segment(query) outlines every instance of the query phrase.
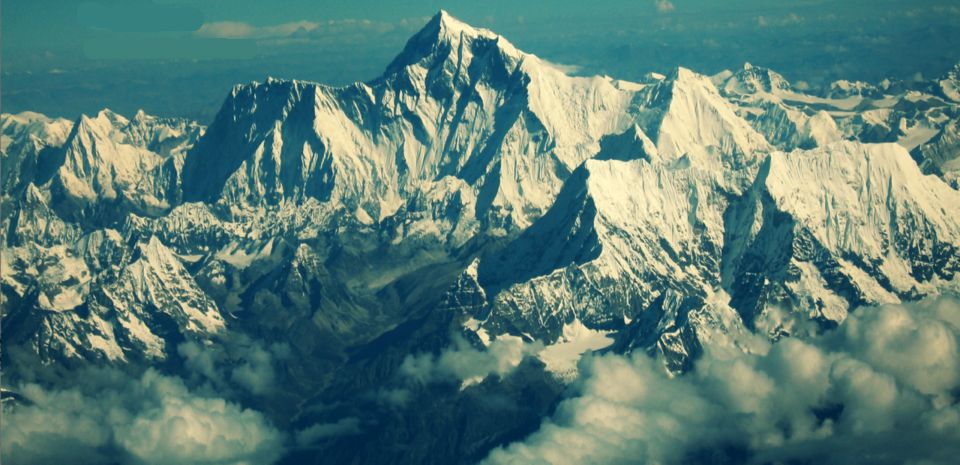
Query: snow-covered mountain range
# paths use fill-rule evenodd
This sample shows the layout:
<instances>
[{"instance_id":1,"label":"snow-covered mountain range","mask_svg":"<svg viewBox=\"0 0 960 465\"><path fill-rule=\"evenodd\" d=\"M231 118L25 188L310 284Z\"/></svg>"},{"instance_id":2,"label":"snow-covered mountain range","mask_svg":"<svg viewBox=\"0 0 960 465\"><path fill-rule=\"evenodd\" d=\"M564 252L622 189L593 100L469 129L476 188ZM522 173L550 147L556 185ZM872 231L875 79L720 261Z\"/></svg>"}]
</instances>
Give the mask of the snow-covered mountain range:
<instances>
[{"instance_id":1,"label":"snow-covered mountain range","mask_svg":"<svg viewBox=\"0 0 960 465\"><path fill-rule=\"evenodd\" d=\"M71 121L30 113L2 116L2 236L3 350L5 382L44 367L97 365L183 368L185 343L224 348L237 336L287 346L284 395L299 401L369 388L395 374L405 356L442 349L462 340L481 352L511 337L520 338L558 381L567 380L581 354L590 350L658 353L670 371L684 371L708 345L750 351L747 333L774 338L811 335L840 323L856 306L907 301L960 289L960 67L928 83L838 81L825 92L807 94L773 71L752 65L709 77L681 68L637 82L567 75L560 66L519 50L494 32L469 26L442 11L425 26L376 80L343 87L273 79L234 87L211 124L137 114L129 119L108 110ZM277 422L295 422L298 417L277 407Z\"/></svg>"}]
</instances>

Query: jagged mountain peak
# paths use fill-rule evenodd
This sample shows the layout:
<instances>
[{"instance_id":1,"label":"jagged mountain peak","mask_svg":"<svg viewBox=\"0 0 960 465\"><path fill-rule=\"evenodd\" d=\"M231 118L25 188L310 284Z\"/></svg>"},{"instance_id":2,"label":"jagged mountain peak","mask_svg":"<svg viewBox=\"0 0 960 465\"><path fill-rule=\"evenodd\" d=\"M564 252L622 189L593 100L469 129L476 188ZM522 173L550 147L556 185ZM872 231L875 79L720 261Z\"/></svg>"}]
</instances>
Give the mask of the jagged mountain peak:
<instances>
[{"instance_id":1,"label":"jagged mountain peak","mask_svg":"<svg viewBox=\"0 0 960 465\"><path fill-rule=\"evenodd\" d=\"M955 102L960 102L960 63L957 63L949 70L937 81L937 85L940 91L946 98Z\"/></svg>"},{"instance_id":2,"label":"jagged mountain peak","mask_svg":"<svg viewBox=\"0 0 960 465\"><path fill-rule=\"evenodd\" d=\"M791 87L790 83L780 74L768 68L753 65L747 61L742 69L732 74L722 85L722 90L727 93L751 94L759 92L768 93L776 93L780 91L789 91Z\"/></svg>"},{"instance_id":3,"label":"jagged mountain peak","mask_svg":"<svg viewBox=\"0 0 960 465\"><path fill-rule=\"evenodd\" d=\"M27 111L15 114L3 113L0 117L0 131L3 135L12 137L22 132L32 133L36 135L39 139L53 143L61 143L69 133L72 124L69 120L61 118L52 118L40 113ZM8 144L4 144L5 149Z\"/></svg>"},{"instance_id":4,"label":"jagged mountain peak","mask_svg":"<svg viewBox=\"0 0 960 465\"><path fill-rule=\"evenodd\" d=\"M56 200L53 204L58 211L70 218L108 221L123 216L127 207L138 214L157 215L170 207L170 188L177 185L177 172L181 155L191 146L202 131L202 126L180 119L155 118L145 115L132 121L105 108L94 116L82 115L78 118L57 157L49 157L48 163L52 173L51 192ZM109 206L115 210L118 205L124 207L103 217L98 208ZM174 164L167 164L172 154L177 156ZM37 181L43 183L48 178L42 178Z\"/></svg>"},{"instance_id":5,"label":"jagged mountain peak","mask_svg":"<svg viewBox=\"0 0 960 465\"><path fill-rule=\"evenodd\" d=\"M106 108L105 108L93 115L82 114L76 119L75 128L76 131L84 131L98 134L108 136L130 124L130 120L125 117Z\"/></svg>"},{"instance_id":6,"label":"jagged mountain peak","mask_svg":"<svg viewBox=\"0 0 960 465\"><path fill-rule=\"evenodd\" d=\"M159 122L171 122L175 121L187 123L189 122L183 118L171 117L161 117L149 114L144 109L140 108L135 113L129 120L126 126L131 127L150 125Z\"/></svg>"},{"instance_id":7,"label":"jagged mountain peak","mask_svg":"<svg viewBox=\"0 0 960 465\"><path fill-rule=\"evenodd\" d=\"M173 252L167 247L163 243L156 235L152 235L146 242L137 243L138 252L140 253L140 257L148 261L156 263L172 260L174 256Z\"/></svg>"},{"instance_id":8,"label":"jagged mountain peak","mask_svg":"<svg viewBox=\"0 0 960 465\"><path fill-rule=\"evenodd\" d=\"M722 96L710 78L682 67L677 67L666 79L643 90L644 104L648 111L641 115L640 124L645 133L650 135L658 150L661 161L671 163L685 156L717 160L726 166L742 166L751 162L757 154L773 150L765 138L751 127L748 122L738 115L733 104Z\"/></svg>"},{"instance_id":9,"label":"jagged mountain peak","mask_svg":"<svg viewBox=\"0 0 960 465\"><path fill-rule=\"evenodd\" d=\"M499 37L499 34L484 28L476 28L460 20L452 15L444 9L440 9L423 30L432 30L436 29L442 37L452 38L465 35L473 37L482 36L493 38Z\"/></svg>"},{"instance_id":10,"label":"jagged mountain peak","mask_svg":"<svg viewBox=\"0 0 960 465\"><path fill-rule=\"evenodd\" d=\"M958 62L945 71L939 78L935 79L935 81L956 81L960 80L960 62Z\"/></svg>"},{"instance_id":11,"label":"jagged mountain peak","mask_svg":"<svg viewBox=\"0 0 960 465\"><path fill-rule=\"evenodd\" d=\"M207 332L212 333L222 330L225 323L215 303L200 290L192 277L174 252L155 236L151 236L146 243L137 244L139 256L126 267L123 277L111 290L111 297L123 296L127 302L133 302L145 306L154 305L162 311L173 315L187 332Z\"/></svg>"},{"instance_id":12,"label":"jagged mountain peak","mask_svg":"<svg viewBox=\"0 0 960 465\"><path fill-rule=\"evenodd\" d=\"M64 118L51 118L37 112L22 112L17 114L0 113L0 148L0 157L6 158L12 156L20 161L29 151L36 155L43 147L56 147L62 145L72 133L74 123ZM16 171L15 164L7 161L3 168L3 178L7 178Z\"/></svg>"},{"instance_id":13,"label":"jagged mountain peak","mask_svg":"<svg viewBox=\"0 0 960 465\"><path fill-rule=\"evenodd\" d=\"M481 49L495 48L509 61L516 63L524 54L518 50L508 41L498 34L488 29L476 28L455 18L444 10L440 10L420 31L412 36L402 51L387 68L384 77L400 71L405 67L416 64L427 64L432 67L432 58L448 58L468 67L471 59Z\"/></svg>"},{"instance_id":14,"label":"jagged mountain peak","mask_svg":"<svg viewBox=\"0 0 960 465\"><path fill-rule=\"evenodd\" d=\"M830 83L827 95L832 98L842 98L855 97L876 98L878 99L883 97L883 92L875 85L871 83L860 81L853 81L842 79Z\"/></svg>"},{"instance_id":15,"label":"jagged mountain peak","mask_svg":"<svg viewBox=\"0 0 960 465\"><path fill-rule=\"evenodd\" d=\"M472 26L456 18L444 10L440 10L416 33L409 39L404 48L391 62L380 77L368 83L356 83L341 87L345 89L361 86L376 86L395 78L397 74L410 75L408 67L415 66L422 68L421 73L440 67L446 61L453 61L455 66L465 71L479 53L497 49L503 62L509 64L509 71L524 59L537 57L519 50L501 35L491 30ZM263 81L234 85L230 96L235 96L249 89L265 87L279 93L294 93L309 88L336 90L342 88L316 82L288 79L283 79L267 76Z\"/></svg>"},{"instance_id":16,"label":"jagged mountain peak","mask_svg":"<svg viewBox=\"0 0 960 465\"><path fill-rule=\"evenodd\" d=\"M675 82L684 82L688 81L699 80L705 77L694 71L684 67L679 66L671 70L671 71L667 77L668 80Z\"/></svg>"},{"instance_id":17,"label":"jagged mountain peak","mask_svg":"<svg viewBox=\"0 0 960 465\"><path fill-rule=\"evenodd\" d=\"M674 91L679 90L696 90L719 95L719 91L709 77L687 68L681 66L673 69L662 79L656 83Z\"/></svg>"},{"instance_id":18,"label":"jagged mountain peak","mask_svg":"<svg viewBox=\"0 0 960 465\"><path fill-rule=\"evenodd\" d=\"M184 199L276 205L288 200L299 202L309 197L381 220L396 213L403 203L448 176L463 182L477 202L477 217L494 210L495 220L524 225L548 207L564 178L586 159L596 153L600 137L624 131L631 122L630 103L639 86L620 85L609 79L570 77L543 60L516 50L510 43L491 31L471 27L441 12L413 37L380 79L339 88L295 81L268 81L234 88L211 127L184 162Z\"/></svg>"},{"instance_id":19,"label":"jagged mountain peak","mask_svg":"<svg viewBox=\"0 0 960 465\"><path fill-rule=\"evenodd\" d=\"M593 158L596 160L617 160L626 161L636 159L645 159L649 161L659 160L659 154L656 145L648 136L639 125L633 124L623 133L604 137L600 142L600 149L597 154Z\"/></svg>"},{"instance_id":20,"label":"jagged mountain peak","mask_svg":"<svg viewBox=\"0 0 960 465\"><path fill-rule=\"evenodd\" d=\"M201 126L196 123L180 118L163 118L147 114L143 109L139 109L132 118L128 118L107 108L105 108L92 115L82 114L75 120L70 138L80 138L85 143L91 143L91 139L108 139L118 143L140 145L152 150L150 146L151 139L159 138L163 139L180 137L188 129L198 132Z\"/></svg>"}]
</instances>

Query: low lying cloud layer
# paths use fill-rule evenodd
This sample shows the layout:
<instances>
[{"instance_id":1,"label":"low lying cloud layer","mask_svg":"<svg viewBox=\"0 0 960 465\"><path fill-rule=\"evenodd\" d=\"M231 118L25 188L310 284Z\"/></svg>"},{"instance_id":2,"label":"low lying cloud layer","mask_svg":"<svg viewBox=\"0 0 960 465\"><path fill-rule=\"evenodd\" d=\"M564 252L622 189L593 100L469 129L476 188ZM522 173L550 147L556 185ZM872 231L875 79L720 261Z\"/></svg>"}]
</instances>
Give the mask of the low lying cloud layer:
<instances>
[{"instance_id":1,"label":"low lying cloud layer","mask_svg":"<svg viewBox=\"0 0 960 465\"><path fill-rule=\"evenodd\" d=\"M317 21L302 20L270 25L264 25L260 26L238 21L220 21L203 23L193 34L195 37L206 38L231 39L272 39L296 37L304 38L328 36L339 34L374 33L384 33L395 29L410 30L426 22L429 18L400 19L393 23L373 21L364 19L352 19Z\"/></svg>"},{"instance_id":2,"label":"low lying cloud layer","mask_svg":"<svg viewBox=\"0 0 960 465\"><path fill-rule=\"evenodd\" d=\"M296 433L295 438L297 444L303 446L311 444L323 439L340 436L357 434L361 434L360 419L353 417L349 417L330 423L321 423L315 424Z\"/></svg>"},{"instance_id":3,"label":"low lying cloud layer","mask_svg":"<svg viewBox=\"0 0 960 465\"><path fill-rule=\"evenodd\" d=\"M320 27L320 23L302 20L268 26L255 26L246 22L228 21L223 21L204 23L194 34L199 37L235 39L242 38L260 38L287 37L296 33L304 33L316 30Z\"/></svg>"},{"instance_id":4,"label":"low lying cloud layer","mask_svg":"<svg viewBox=\"0 0 960 465\"><path fill-rule=\"evenodd\" d=\"M217 398L198 396L190 392L180 379L149 370L138 379L126 381L122 373L91 370L86 385L60 391L48 390L36 384L21 385L20 393L31 402L3 406L3 437L0 449L5 463L28 464L87 464L110 463L135 464L210 464L273 463L283 451L284 436L266 421L260 413Z\"/></svg>"},{"instance_id":5,"label":"low lying cloud layer","mask_svg":"<svg viewBox=\"0 0 960 465\"><path fill-rule=\"evenodd\" d=\"M284 343L266 345L242 335L238 335L215 350L195 342L184 342L177 347L178 354L183 358L187 379L208 384L219 392L232 392L238 388L253 395L264 396L273 392L277 386L278 365L290 357L290 346Z\"/></svg>"},{"instance_id":6,"label":"low lying cloud layer","mask_svg":"<svg viewBox=\"0 0 960 465\"><path fill-rule=\"evenodd\" d=\"M453 347L444 351L438 356L427 354L407 356L400 368L401 374L414 381L422 383L459 380L468 385L476 383L493 374L503 376L519 366L525 356L534 354L542 349L542 344L526 344L521 338L507 335L493 340L485 350L476 349L460 337L455 338Z\"/></svg>"},{"instance_id":7,"label":"low lying cloud layer","mask_svg":"<svg viewBox=\"0 0 960 465\"><path fill-rule=\"evenodd\" d=\"M554 416L526 440L493 451L485 461L492 464L535 463L569 464L586 463L794 463L847 464L954 463L960 454L960 356L957 343L960 336L960 302L949 298L912 304L858 309L836 330L809 341L789 338L766 348L763 353L735 355L707 353L689 374L673 378L664 372L660 363L643 355L628 357L609 355L588 358L582 364L577 396L562 402Z\"/></svg>"}]
</instances>

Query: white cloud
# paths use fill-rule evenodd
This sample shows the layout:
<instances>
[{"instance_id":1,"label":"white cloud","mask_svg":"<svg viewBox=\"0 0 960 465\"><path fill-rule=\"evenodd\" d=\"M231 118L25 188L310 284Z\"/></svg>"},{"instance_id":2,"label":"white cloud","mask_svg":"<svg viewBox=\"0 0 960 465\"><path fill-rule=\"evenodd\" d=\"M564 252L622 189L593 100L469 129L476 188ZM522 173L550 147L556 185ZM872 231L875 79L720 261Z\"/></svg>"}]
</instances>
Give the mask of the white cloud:
<instances>
[{"instance_id":1,"label":"white cloud","mask_svg":"<svg viewBox=\"0 0 960 465\"><path fill-rule=\"evenodd\" d=\"M400 388L387 388L379 390L374 396L377 402L385 406L395 408L402 408L406 406L410 400L411 394L409 390Z\"/></svg>"},{"instance_id":2,"label":"white cloud","mask_svg":"<svg viewBox=\"0 0 960 465\"><path fill-rule=\"evenodd\" d=\"M792 12L782 16L771 17L761 15L756 17L756 22L759 27L777 26L781 27L798 25L804 22L804 17Z\"/></svg>"},{"instance_id":3,"label":"white cloud","mask_svg":"<svg viewBox=\"0 0 960 465\"><path fill-rule=\"evenodd\" d=\"M31 403L3 406L4 428L1 449L5 461L24 464L59 463L91 463L158 464L197 463L211 464L272 463L283 451L284 436L271 426L261 414L218 398L198 396L188 390L181 380L149 370L138 379L124 381L123 373L107 371L99 372L90 370L86 385L66 390L48 390L36 384L23 385L18 389Z\"/></svg>"},{"instance_id":4,"label":"white cloud","mask_svg":"<svg viewBox=\"0 0 960 465\"><path fill-rule=\"evenodd\" d=\"M506 335L498 338L490 343L485 351L473 347L459 336L454 339L454 347L443 351L438 357L430 354L408 355L399 369L401 374L412 380L422 383L446 380L461 380L467 385L479 382L488 376L494 374L502 376L510 372L520 364L524 357L542 350L542 344L528 344L518 337Z\"/></svg>"},{"instance_id":5,"label":"white cloud","mask_svg":"<svg viewBox=\"0 0 960 465\"><path fill-rule=\"evenodd\" d=\"M340 436L358 434L361 432L359 419L352 417L347 417L332 423L321 423L313 425L296 433L296 443L302 446L312 444L320 440Z\"/></svg>"},{"instance_id":6,"label":"white cloud","mask_svg":"<svg viewBox=\"0 0 960 465\"><path fill-rule=\"evenodd\" d=\"M239 387L247 392L257 395L267 395L276 388L278 364L290 356L290 349L287 344L277 343L265 346L258 342L245 337L237 336L227 343L216 347L204 347L195 342L184 342L177 347L178 354L182 357L188 374L196 376L188 378L204 380L221 390L228 390Z\"/></svg>"},{"instance_id":7,"label":"white cloud","mask_svg":"<svg viewBox=\"0 0 960 465\"><path fill-rule=\"evenodd\" d=\"M311 38L349 36L356 34L382 33L399 29L404 31L413 30L422 26L425 21L418 18L400 20L395 23L391 23L359 19L351 19L318 21L302 20L272 25L258 26L246 22L228 21L220 21L204 23L198 30L194 31L194 36L205 38L270 40L289 39L307 39Z\"/></svg>"},{"instance_id":8,"label":"white cloud","mask_svg":"<svg viewBox=\"0 0 960 465\"><path fill-rule=\"evenodd\" d=\"M194 34L199 37L214 38L248 38L252 36L256 28L249 23L229 21L222 21L218 22L204 23Z\"/></svg>"},{"instance_id":9,"label":"white cloud","mask_svg":"<svg viewBox=\"0 0 960 465\"><path fill-rule=\"evenodd\" d=\"M540 59L543 63L556 69L560 71L565 74L575 74L581 71L582 67L578 65L571 65L552 62L544 59Z\"/></svg>"},{"instance_id":10,"label":"white cloud","mask_svg":"<svg viewBox=\"0 0 960 465\"><path fill-rule=\"evenodd\" d=\"M673 3L668 0L655 0L655 5L658 12L664 13L671 12L675 10Z\"/></svg>"},{"instance_id":11,"label":"white cloud","mask_svg":"<svg viewBox=\"0 0 960 465\"><path fill-rule=\"evenodd\" d=\"M289 37L297 33L306 33L316 30L321 27L321 23L310 21L303 20L267 26L255 26L245 22L224 21L204 23L194 34L199 37L212 38L241 39L256 39Z\"/></svg>"},{"instance_id":12,"label":"white cloud","mask_svg":"<svg viewBox=\"0 0 960 465\"><path fill-rule=\"evenodd\" d=\"M248 390L251 393L259 395L266 394L274 388L276 375L274 370L273 361L273 355L259 345L252 346L246 355L246 361L232 370L231 376L231 380Z\"/></svg>"},{"instance_id":13,"label":"white cloud","mask_svg":"<svg viewBox=\"0 0 960 465\"><path fill-rule=\"evenodd\" d=\"M952 463L960 452L960 353L957 342L960 335L960 301L943 299L912 304L857 309L838 330L806 341L790 337L756 354L720 355L708 350L692 372L678 377L668 376L658 362L643 355L628 357L610 355L588 358L582 365L582 375L575 385L578 395L560 403L554 416L526 440L494 451L487 459L487 463L692 463L712 460L717 463Z\"/></svg>"},{"instance_id":14,"label":"white cloud","mask_svg":"<svg viewBox=\"0 0 960 465\"><path fill-rule=\"evenodd\" d=\"M196 342L188 341L177 346L177 352L184 360L184 364L188 371L198 374L205 378L213 380L217 380L222 377L217 366L216 352L207 348Z\"/></svg>"}]
</instances>

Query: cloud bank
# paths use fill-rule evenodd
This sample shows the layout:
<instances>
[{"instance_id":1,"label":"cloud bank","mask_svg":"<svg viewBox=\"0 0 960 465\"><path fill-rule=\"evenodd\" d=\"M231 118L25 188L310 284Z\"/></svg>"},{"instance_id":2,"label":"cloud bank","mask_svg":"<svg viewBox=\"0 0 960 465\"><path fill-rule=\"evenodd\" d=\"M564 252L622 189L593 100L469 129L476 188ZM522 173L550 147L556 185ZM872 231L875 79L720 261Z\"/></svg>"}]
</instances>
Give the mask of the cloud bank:
<instances>
[{"instance_id":1,"label":"cloud bank","mask_svg":"<svg viewBox=\"0 0 960 465\"><path fill-rule=\"evenodd\" d=\"M329 423L318 423L297 432L295 438L298 445L305 446L316 442L320 440L339 436L361 434L360 419L353 417L348 417Z\"/></svg>"},{"instance_id":2,"label":"cloud bank","mask_svg":"<svg viewBox=\"0 0 960 465\"><path fill-rule=\"evenodd\" d=\"M287 37L297 33L303 33L313 31L321 27L321 23L310 21L303 20L267 26L255 26L249 23L233 21L221 21L204 23L194 34L199 37L232 39L249 38L264 38Z\"/></svg>"},{"instance_id":3,"label":"cloud bank","mask_svg":"<svg viewBox=\"0 0 960 465\"><path fill-rule=\"evenodd\" d=\"M303 38L314 38L341 34L372 33L385 33L396 29L411 30L425 22L428 18L400 19L395 22L386 22L357 19L328 20L322 21L301 20L271 25L255 25L247 22L235 21L219 21L203 23L193 34L195 37L204 38L231 39L276 39L296 37Z\"/></svg>"},{"instance_id":4,"label":"cloud bank","mask_svg":"<svg viewBox=\"0 0 960 465\"><path fill-rule=\"evenodd\" d=\"M489 375L496 374L500 376L507 374L517 367L527 355L537 354L543 348L541 343L526 343L519 337L505 335L494 340L483 350L479 350L460 337L455 337L453 347L445 350L437 356L430 354L408 355L400 368L400 373L409 379L422 384L439 381L450 381L459 380L468 385L480 382Z\"/></svg>"},{"instance_id":5,"label":"cloud bank","mask_svg":"<svg viewBox=\"0 0 960 465\"><path fill-rule=\"evenodd\" d=\"M794 463L847 464L954 463L960 451L960 356L957 343L960 336L960 302L949 298L912 304L857 309L837 330L807 341L788 338L755 354L730 355L707 352L690 374L674 378L666 374L658 362L643 355L628 357L608 355L584 359L576 386L578 395L561 403L554 416L526 440L493 451L485 461L490 464L548 463L555 464L598 463L646 463L669 464L694 463Z\"/></svg>"},{"instance_id":6,"label":"cloud bank","mask_svg":"<svg viewBox=\"0 0 960 465\"><path fill-rule=\"evenodd\" d=\"M218 398L197 396L189 391L180 379L162 375L151 369L137 379L126 381L124 373L92 370L85 374L86 384L72 389L55 391L33 384L22 385L18 391L31 402L3 405L3 438L0 450L5 462L20 464L88 464L107 463L164 465L188 463L218 465L250 463L266 464L275 461L283 451L284 436L259 413Z\"/></svg>"},{"instance_id":7,"label":"cloud bank","mask_svg":"<svg viewBox=\"0 0 960 465\"><path fill-rule=\"evenodd\" d=\"M266 345L240 334L216 348L205 347L196 342L189 341L178 345L177 352L183 360L188 380L208 383L219 392L232 392L238 388L251 394L262 396L272 393L277 387L278 370L283 362L290 357L290 346L284 343Z\"/></svg>"}]
</instances>

